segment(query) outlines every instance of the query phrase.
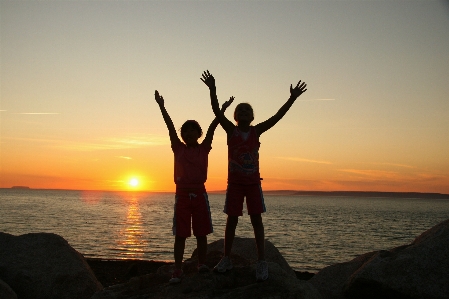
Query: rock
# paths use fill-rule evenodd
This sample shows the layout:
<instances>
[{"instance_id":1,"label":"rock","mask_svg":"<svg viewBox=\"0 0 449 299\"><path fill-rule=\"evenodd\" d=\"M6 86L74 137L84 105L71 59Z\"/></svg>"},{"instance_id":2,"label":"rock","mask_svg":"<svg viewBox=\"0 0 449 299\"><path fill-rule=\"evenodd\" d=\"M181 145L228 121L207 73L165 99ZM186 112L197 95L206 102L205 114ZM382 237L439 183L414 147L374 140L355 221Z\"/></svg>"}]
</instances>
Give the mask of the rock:
<instances>
[{"instance_id":1,"label":"rock","mask_svg":"<svg viewBox=\"0 0 449 299\"><path fill-rule=\"evenodd\" d=\"M305 271L296 271L295 269L296 278L302 280L309 280L316 274L311 272Z\"/></svg>"},{"instance_id":2,"label":"rock","mask_svg":"<svg viewBox=\"0 0 449 299\"><path fill-rule=\"evenodd\" d=\"M316 274L309 282L318 289L324 298L391 298L416 299L420 298L435 299L449 299L449 219L424 232L410 244L391 249L374 252L363 255L349 262L330 266L325 268Z\"/></svg>"},{"instance_id":3,"label":"rock","mask_svg":"<svg viewBox=\"0 0 449 299\"><path fill-rule=\"evenodd\" d=\"M212 272L207 274L195 274L183 280L181 284L173 286L167 286L161 290L161 297L166 298L176 298L176 294L183 293L186 298L218 298L222 299L273 298L321 298L318 292L309 284L296 279L286 272L277 264L272 262L268 262L269 270L269 277L266 281L258 283L255 278L256 264L242 267L236 267L232 270L222 274Z\"/></svg>"},{"instance_id":4,"label":"rock","mask_svg":"<svg viewBox=\"0 0 449 299\"><path fill-rule=\"evenodd\" d=\"M98 281L82 255L72 248L67 241L58 235L46 233L34 233L17 236L4 233L0 233L0 278L12 288L20 299L63 299L75 298L80 299L89 298L97 291L101 290L102 286Z\"/></svg>"},{"instance_id":5,"label":"rock","mask_svg":"<svg viewBox=\"0 0 449 299\"><path fill-rule=\"evenodd\" d=\"M360 256L348 262L340 263L326 267L314 275L309 281L317 290L319 290L323 298L330 299L344 299L343 290L345 284L350 276L377 252L371 252Z\"/></svg>"},{"instance_id":6,"label":"rock","mask_svg":"<svg viewBox=\"0 0 449 299\"><path fill-rule=\"evenodd\" d=\"M243 248L255 251L254 240L248 239L252 244L241 239L231 257L235 268L225 273L216 273L212 271L208 273L198 273L196 253L192 254L192 258L185 261L183 265L184 276L180 284L170 285L168 281L174 268L173 264L160 267L155 273L133 278L128 283L112 286L96 293L91 299L126 299L149 298L218 298L222 299L257 298L277 298L318 299L322 298L318 291L307 281L298 280L294 272L287 271L277 263L268 261L269 271L269 278L263 282L256 282L255 271L256 271L255 254L245 253L246 257L250 256L251 261L234 252L243 252ZM221 249L208 251L205 263L212 269L221 258L222 254ZM208 248L218 248L221 243L213 242ZM270 248L270 257L277 251ZM283 261L279 257L275 259Z\"/></svg>"},{"instance_id":7,"label":"rock","mask_svg":"<svg viewBox=\"0 0 449 299\"><path fill-rule=\"evenodd\" d=\"M163 274L150 274L131 279L128 283L112 286L96 293L91 299L112 299L163 298L167 299L184 298L217 298L221 299L274 298L320 299L322 298L318 292L312 285L305 281L298 280L286 272L276 263L268 262L270 274L269 278L263 282L256 282L255 273L255 263L249 266L237 267L223 274L214 272L206 273L195 273L185 274L180 284L170 285L168 282L168 277Z\"/></svg>"},{"instance_id":8,"label":"rock","mask_svg":"<svg viewBox=\"0 0 449 299\"><path fill-rule=\"evenodd\" d=\"M345 288L345 294L350 298L360 298L360 293L367 294L371 294L363 298L412 298L445 299L449 298L449 219L437 225L419 236L408 246L402 246L389 251L380 251L351 276Z\"/></svg>"},{"instance_id":9,"label":"rock","mask_svg":"<svg viewBox=\"0 0 449 299\"><path fill-rule=\"evenodd\" d=\"M234 265L239 265L243 266L255 263L258 259L256 246L254 238L243 238L235 237L231 253L231 259ZM296 277L294 270L290 267L288 263L276 247L269 241L265 239L265 258L267 262L273 262L277 264L292 277ZM224 241L225 240L221 239L208 244L208 252L219 252L220 256L216 263L212 265L207 265L210 267L214 267L218 263L221 258L223 254L224 245ZM197 254L196 249L192 255L192 260L197 258Z\"/></svg>"},{"instance_id":10,"label":"rock","mask_svg":"<svg viewBox=\"0 0 449 299\"><path fill-rule=\"evenodd\" d=\"M96 277L104 287L127 282L133 277L140 276L150 273L155 273L159 267L171 263L163 261L153 261L129 259L114 259L92 258L86 258L86 260Z\"/></svg>"},{"instance_id":11,"label":"rock","mask_svg":"<svg viewBox=\"0 0 449 299\"><path fill-rule=\"evenodd\" d=\"M16 294L9 286L9 285L4 282L4 281L0 279L0 298L3 299L17 299L17 295Z\"/></svg>"}]
</instances>

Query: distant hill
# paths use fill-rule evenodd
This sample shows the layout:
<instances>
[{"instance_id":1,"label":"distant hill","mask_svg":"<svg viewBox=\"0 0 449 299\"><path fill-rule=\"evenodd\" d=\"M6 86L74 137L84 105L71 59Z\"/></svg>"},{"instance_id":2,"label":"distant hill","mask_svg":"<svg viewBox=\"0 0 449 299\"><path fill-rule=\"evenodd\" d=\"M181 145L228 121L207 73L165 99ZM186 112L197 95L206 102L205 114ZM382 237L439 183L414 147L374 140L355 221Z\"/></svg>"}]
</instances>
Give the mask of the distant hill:
<instances>
[{"instance_id":1,"label":"distant hill","mask_svg":"<svg viewBox=\"0 0 449 299\"><path fill-rule=\"evenodd\" d=\"M30 187L26 186L12 186L11 189L30 189Z\"/></svg>"},{"instance_id":2,"label":"distant hill","mask_svg":"<svg viewBox=\"0 0 449 299\"><path fill-rule=\"evenodd\" d=\"M390 198L406 198L429 199L449 199L449 194L433 193L407 192L392 192L370 191L309 191L287 190L263 190L263 194L268 195L276 195L309 196L318 196L341 197L357 197ZM208 191L208 193L222 194L226 194L226 191Z\"/></svg>"},{"instance_id":3,"label":"distant hill","mask_svg":"<svg viewBox=\"0 0 449 299\"><path fill-rule=\"evenodd\" d=\"M339 197L343 196L358 197L367 197L390 198L402 198L437 199L449 199L449 194L433 193L406 192L388 192L366 191L312 191L298 191L291 193L291 195L314 196L332 196Z\"/></svg>"}]
</instances>

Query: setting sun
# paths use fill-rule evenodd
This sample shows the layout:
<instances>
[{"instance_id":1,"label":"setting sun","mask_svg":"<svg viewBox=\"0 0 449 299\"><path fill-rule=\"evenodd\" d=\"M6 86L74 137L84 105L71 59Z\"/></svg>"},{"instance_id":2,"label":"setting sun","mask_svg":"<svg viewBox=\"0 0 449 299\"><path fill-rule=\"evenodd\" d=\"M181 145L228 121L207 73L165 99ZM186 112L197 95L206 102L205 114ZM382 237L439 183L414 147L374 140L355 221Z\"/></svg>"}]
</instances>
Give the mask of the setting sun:
<instances>
[{"instance_id":1,"label":"setting sun","mask_svg":"<svg viewBox=\"0 0 449 299\"><path fill-rule=\"evenodd\" d=\"M134 173L125 176L118 180L116 181L120 182L120 186L121 187L117 188L123 191L127 190L130 191L150 191L151 189L151 183L152 181L147 177L140 174Z\"/></svg>"},{"instance_id":2,"label":"setting sun","mask_svg":"<svg viewBox=\"0 0 449 299\"><path fill-rule=\"evenodd\" d=\"M134 178L133 178L129 181L129 185L133 187L137 187L139 184L139 183L138 179Z\"/></svg>"}]
</instances>

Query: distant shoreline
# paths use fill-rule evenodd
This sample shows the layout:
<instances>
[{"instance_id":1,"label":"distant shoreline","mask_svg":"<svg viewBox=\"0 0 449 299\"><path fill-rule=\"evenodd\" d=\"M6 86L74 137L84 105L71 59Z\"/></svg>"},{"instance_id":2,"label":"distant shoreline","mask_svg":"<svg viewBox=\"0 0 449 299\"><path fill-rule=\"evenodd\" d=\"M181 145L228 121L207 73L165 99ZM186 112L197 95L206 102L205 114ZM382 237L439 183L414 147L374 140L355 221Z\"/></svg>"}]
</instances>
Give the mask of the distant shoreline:
<instances>
[{"instance_id":1,"label":"distant shoreline","mask_svg":"<svg viewBox=\"0 0 449 299\"><path fill-rule=\"evenodd\" d=\"M309 191L287 190L265 190L262 192L266 195L273 195L296 196L314 196L337 197L361 197L384 198L390 198L431 199L449 199L449 194L435 193L406 192L398 192L376 191ZM211 191L210 193L225 193L225 191Z\"/></svg>"},{"instance_id":2,"label":"distant shoreline","mask_svg":"<svg viewBox=\"0 0 449 299\"><path fill-rule=\"evenodd\" d=\"M435 199L449 199L449 194L433 193L406 192L394 192L360 191L306 191L297 191L291 195L310 196L328 196L339 197L343 196L362 197L392 198L398 198Z\"/></svg>"},{"instance_id":3,"label":"distant shoreline","mask_svg":"<svg viewBox=\"0 0 449 299\"><path fill-rule=\"evenodd\" d=\"M296 196L314 196L337 197L360 197L383 198L400 198L423 199L449 199L449 194L437 193L406 192L371 191L311 191L289 190L265 190L262 192L266 195ZM59 189L36 189L25 186L13 186L10 188L0 188L0 190L16 189L21 190L30 190L37 191L41 190L64 191L75 191L98 192L119 192L142 193L174 193L174 191L118 191L96 190ZM209 194L225 194L226 190L219 190L217 191L208 191Z\"/></svg>"},{"instance_id":4,"label":"distant shoreline","mask_svg":"<svg viewBox=\"0 0 449 299\"><path fill-rule=\"evenodd\" d=\"M11 189L32 189L30 187L26 186L12 186Z\"/></svg>"}]
</instances>

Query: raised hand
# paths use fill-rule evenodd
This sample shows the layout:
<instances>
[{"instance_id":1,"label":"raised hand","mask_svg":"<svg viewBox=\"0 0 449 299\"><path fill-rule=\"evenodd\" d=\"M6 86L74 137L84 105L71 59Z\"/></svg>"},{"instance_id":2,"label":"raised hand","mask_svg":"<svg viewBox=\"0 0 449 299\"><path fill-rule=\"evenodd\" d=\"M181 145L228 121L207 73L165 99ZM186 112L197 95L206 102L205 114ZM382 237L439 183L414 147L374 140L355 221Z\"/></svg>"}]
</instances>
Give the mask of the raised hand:
<instances>
[{"instance_id":1,"label":"raised hand","mask_svg":"<svg viewBox=\"0 0 449 299\"><path fill-rule=\"evenodd\" d=\"M224 111L231 105L235 98L232 95L229 100L223 103L222 106L221 110Z\"/></svg>"},{"instance_id":2,"label":"raised hand","mask_svg":"<svg viewBox=\"0 0 449 299\"><path fill-rule=\"evenodd\" d=\"M215 80L212 74L207 70L208 71L203 72L201 80L211 89L211 88L215 88Z\"/></svg>"},{"instance_id":3,"label":"raised hand","mask_svg":"<svg viewBox=\"0 0 449 299\"><path fill-rule=\"evenodd\" d=\"M294 97L296 99L298 97L307 90L306 87L307 86L304 81L301 84L301 79L296 86L294 89L291 84L290 89L291 97Z\"/></svg>"},{"instance_id":4,"label":"raised hand","mask_svg":"<svg viewBox=\"0 0 449 299\"><path fill-rule=\"evenodd\" d=\"M158 94L160 93L156 90L155 91L155 99L157 103L161 106L164 106L164 100L162 96Z\"/></svg>"}]
</instances>

